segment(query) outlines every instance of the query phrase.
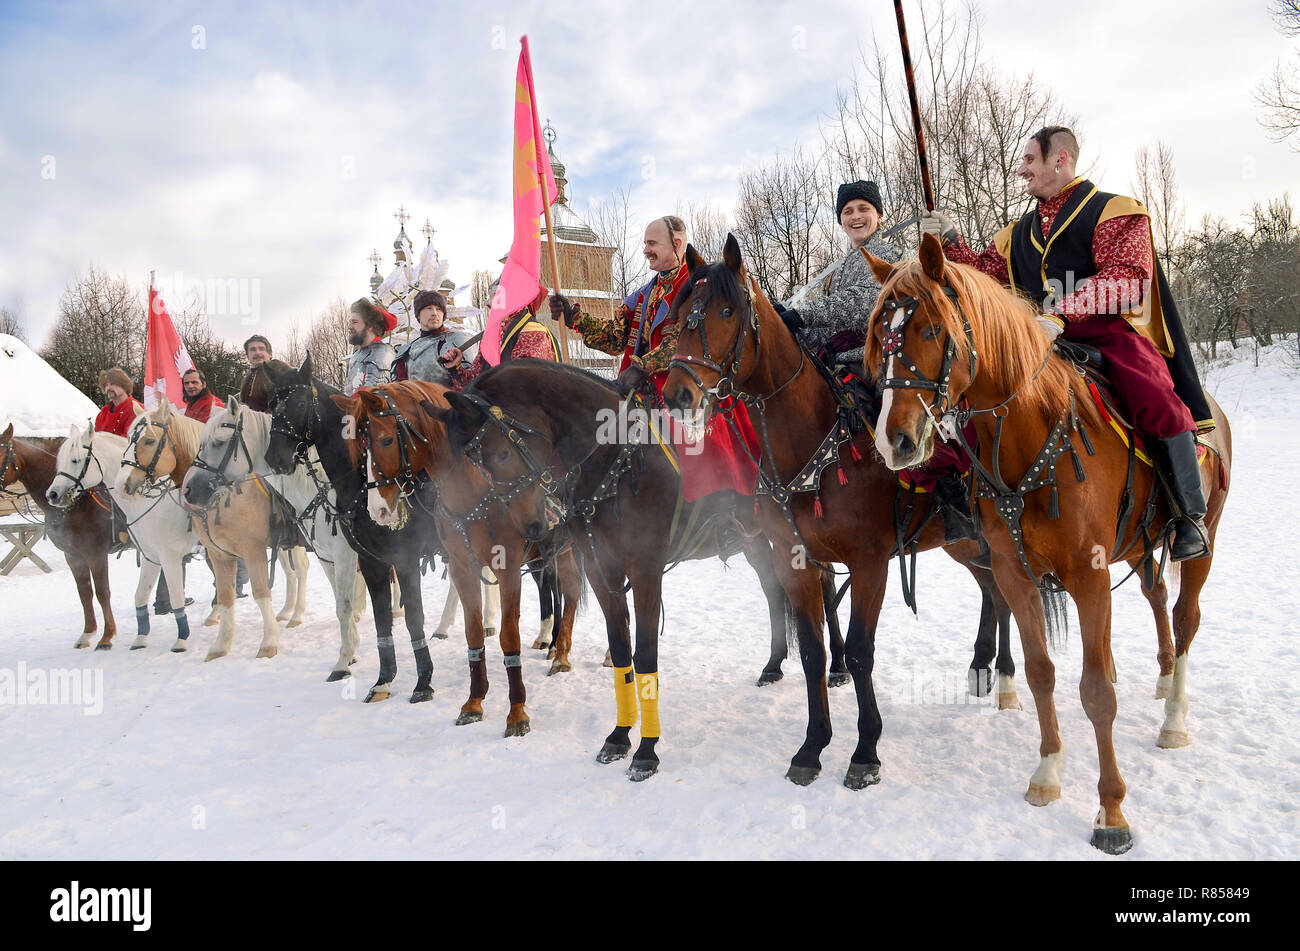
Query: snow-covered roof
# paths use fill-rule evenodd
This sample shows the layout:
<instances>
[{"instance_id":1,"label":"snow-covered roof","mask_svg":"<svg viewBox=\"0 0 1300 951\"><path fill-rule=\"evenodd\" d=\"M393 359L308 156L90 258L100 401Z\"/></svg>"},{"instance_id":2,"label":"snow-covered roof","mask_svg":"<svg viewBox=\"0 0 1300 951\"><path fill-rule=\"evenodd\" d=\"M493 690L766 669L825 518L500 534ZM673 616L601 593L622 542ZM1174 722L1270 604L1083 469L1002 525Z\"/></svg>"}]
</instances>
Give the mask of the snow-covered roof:
<instances>
[{"instance_id":1,"label":"snow-covered roof","mask_svg":"<svg viewBox=\"0 0 1300 951\"><path fill-rule=\"evenodd\" d=\"M10 335L0 333L0 430L5 429L11 420L14 424L14 434L21 438L65 436L72 424L84 426L98 414L99 408L91 400L64 378L21 340Z\"/></svg>"}]
</instances>

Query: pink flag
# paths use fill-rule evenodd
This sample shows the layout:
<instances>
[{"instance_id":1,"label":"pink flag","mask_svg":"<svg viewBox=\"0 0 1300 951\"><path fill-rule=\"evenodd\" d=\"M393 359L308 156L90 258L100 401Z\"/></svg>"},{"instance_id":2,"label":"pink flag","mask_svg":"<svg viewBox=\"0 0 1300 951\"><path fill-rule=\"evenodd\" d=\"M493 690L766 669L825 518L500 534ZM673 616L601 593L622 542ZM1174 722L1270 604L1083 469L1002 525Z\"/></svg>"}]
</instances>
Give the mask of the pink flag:
<instances>
[{"instance_id":1,"label":"pink flag","mask_svg":"<svg viewBox=\"0 0 1300 951\"><path fill-rule=\"evenodd\" d=\"M161 295L154 286L151 273L144 382L144 404L147 409L154 410L164 395L179 410L184 411L186 406L181 381L182 374L195 366L174 326Z\"/></svg>"},{"instance_id":2,"label":"pink flag","mask_svg":"<svg viewBox=\"0 0 1300 951\"><path fill-rule=\"evenodd\" d=\"M518 65L515 94L513 169L514 231L512 245L490 308L480 349L484 358L492 366L500 363L501 328L506 318L533 302L540 290L541 246L541 222L544 212L541 181L545 182L546 201L553 204L556 197L556 186L548 154L543 142L536 101L527 36L521 39L522 48Z\"/></svg>"}]
</instances>

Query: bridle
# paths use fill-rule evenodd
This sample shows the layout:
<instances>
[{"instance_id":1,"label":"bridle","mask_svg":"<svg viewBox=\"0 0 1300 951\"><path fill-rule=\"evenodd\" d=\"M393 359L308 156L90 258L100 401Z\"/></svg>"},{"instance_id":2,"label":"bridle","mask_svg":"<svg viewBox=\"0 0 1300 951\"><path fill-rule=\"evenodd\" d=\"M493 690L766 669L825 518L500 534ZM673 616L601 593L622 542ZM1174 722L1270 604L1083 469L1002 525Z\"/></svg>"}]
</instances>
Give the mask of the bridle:
<instances>
[{"instance_id":1,"label":"bridle","mask_svg":"<svg viewBox=\"0 0 1300 951\"><path fill-rule=\"evenodd\" d=\"M84 493L88 492L89 488L85 482L91 460L93 459L99 472L99 480L93 484L97 485L105 481L105 474L101 464L95 455L93 449L93 431L91 431L90 445L82 446L86 452L86 456L82 464L80 472L74 476L60 469L56 471L55 478L62 476L70 480L73 489L64 492L62 503L56 503L57 507L66 510L71 509Z\"/></svg>"},{"instance_id":2,"label":"bridle","mask_svg":"<svg viewBox=\"0 0 1300 951\"><path fill-rule=\"evenodd\" d=\"M950 334L947 339L938 379L932 379L925 375L904 352L905 329L922 301L934 299L927 295L923 298L908 297L884 299L880 304L882 319L887 311L894 314L882 338L882 356L879 376L881 389L899 389L921 391L933 391L935 395L927 410L932 420L950 413L949 386L957 350L956 342ZM978 360L971 324L961 304L957 291L946 283L941 289L944 295L951 299L961 318L969 352L969 379L973 381L976 375ZM913 376L909 377L887 377L890 358L898 360Z\"/></svg>"},{"instance_id":3,"label":"bridle","mask_svg":"<svg viewBox=\"0 0 1300 951\"><path fill-rule=\"evenodd\" d=\"M241 414L234 422L225 421L219 424L218 429L229 429L233 431L227 443L220 462L214 466L205 460L201 450L194 460L191 467L211 472L218 486L225 488L232 487L242 480L232 479L225 471L241 448L249 464L250 476L252 478L253 458L244 438L243 431L244 418Z\"/></svg>"},{"instance_id":4,"label":"bridle","mask_svg":"<svg viewBox=\"0 0 1300 951\"><path fill-rule=\"evenodd\" d=\"M126 450L123 455L122 466L138 469L143 473L146 486L153 486L157 481L156 468L169 435L170 415L160 423L154 420L146 418L144 422L133 428ZM141 465L139 461L139 440L143 432L151 426L161 426L162 431L157 450L147 466ZM128 461L128 455L134 458L134 462Z\"/></svg>"},{"instance_id":5,"label":"bridle","mask_svg":"<svg viewBox=\"0 0 1300 951\"><path fill-rule=\"evenodd\" d=\"M487 479L495 497L508 505L534 483L538 483L549 499L559 507L562 512L567 510L563 497L581 464L572 468L563 479L557 478L556 466L543 466L525 442L524 436L539 437L554 446L554 441L549 435L506 414L499 406L491 404L476 394L467 392L462 395L482 411L485 422L465 444L462 451ZM488 432L488 425L501 432L529 470L500 489L482 458L482 443Z\"/></svg>"},{"instance_id":6,"label":"bridle","mask_svg":"<svg viewBox=\"0 0 1300 951\"><path fill-rule=\"evenodd\" d=\"M318 403L319 398L317 388L314 381L309 384L297 383L289 387L284 391L277 390L267 405L271 415L270 430L271 434L291 441L294 445L294 464L306 462L310 448L317 440L320 434L322 420ZM308 417L304 430L299 430L295 424L282 413L276 413L276 407L298 390L309 391L311 398L310 403L311 413ZM315 421L315 432L311 431L313 417Z\"/></svg>"},{"instance_id":7,"label":"bridle","mask_svg":"<svg viewBox=\"0 0 1300 951\"><path fill-rule=\"evenodd\" d=\"M369 418L394 418L396 423L395 433L398 444L401 466L401 474L363 483L363 492L396 484L402 497L410 497L422 482L429 478L424 468L417 472L412 469L413 442L418 442L431 451L429 440L415 429L403 415L390 395L382 391L373 391L384 398L386 405L384 410L369 413ZM374 465L373 447L368 428L365 435L357 434L362 440L363 451L368 454ZM376 473L382 475L379 469L375 466Z\"/></svg>"}]
</instances>

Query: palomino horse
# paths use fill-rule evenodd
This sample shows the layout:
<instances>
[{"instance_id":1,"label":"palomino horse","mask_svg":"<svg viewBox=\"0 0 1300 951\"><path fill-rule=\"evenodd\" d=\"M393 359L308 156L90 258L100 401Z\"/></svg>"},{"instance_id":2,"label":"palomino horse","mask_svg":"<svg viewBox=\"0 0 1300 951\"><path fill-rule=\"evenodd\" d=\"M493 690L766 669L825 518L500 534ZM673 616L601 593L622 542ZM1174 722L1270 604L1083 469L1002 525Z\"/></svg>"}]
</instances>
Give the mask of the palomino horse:
<instances>
[{"instance_id":1,"label":"palomino horse","mask_svg":"<svg viewBox=\"0 0 1300 951\"><path fill-rule=\"evenodd\" d=\"M149 601L160 572L167 583L177 629L177 638L170 650L178 653L188 651L189 624L184 605L181 559L194 548L195 539L190 529L188 516L182 509L175 493L160 492L144 497L127 493L116 484L128 440L114 435L73 426L58 453L55 474L45 495L51 504L66 511L74 507L82 494L104 483L128 520L128 533L142 560L134 601L137 624L137 635L131 650L146 648L150 626Z\"/></svg>"},{"instance_id":2,"label":"palomino horse","mask_svg":"<svg viewBox=\"0 0 1300 951\"><path fill-rule=\"evenodd\" d=\"M506 669L510 704L505 736L522 735L530 730L521 668L519 622L521 569L527 560L554 544L550 538L524 539L509 521L502 505L496 504L487 481L470 462L450 451L444 426L428 414L447 410L446 387L423 381L406 381L360 390L354 398L333 397L333 402L354 422L357 438L350 441L356 464L367 468L367 511L379 525L399 525L407 506L430 503L429 495L417 496L416 489L428 480L434 488L432 503L454 583L469 616L474 613L483 565L493 568L501 590L500 644ZM568 671L573 621L584 586L571 546L555 555L564 597L556 641L556 657L548 674ZM470 692L456 723L481 721L488 682L482 630L467 623L466 638L469 657Z\"/></svg>"},{"instance_id":3,"label":"palomino horse","mask_svg":"<svg viewBox=\"0 0 1300 951\"><path fill-rule=\"evenodd\" d=\"M267 547L274 541L272 523L285 520L267 482L255 480L243 489L225 497L221 505L206 510L183 506L191 518L192 529L207 550L216 578L220 629L205 659L209 661L228 655L234 632L233 612L235 575L238 558L243 558L248 567L253 596L263 618L263 637L257 653L258 658L272 658L278 653L280 620L289 619L289 626L299 626L305 605L307 555L299 543L283 544L287 557L282 559L287 587L285 606L278 617L273 610L268 575ZM128 443L117 486L129 495L160 493L175 502L181 502L179 489L198 454L204 424L185 417L164 400L153 411L137 417L128 433ZM296 523L289 519L282 537L297 540ZM170 478L173 487L157 485L163 478Z\"/></svg>"},{"instance_id":4,"label":"palomino horse","mask_svg":"<svg viewBox=\"0 0 1300 951\"><path fill-rule=\"evenodd\" d=\"M397 530L376 524L367 511L363 475L353 461L350 446L351 427L329 396L343 396L339 390L311 377L310 354L299 369L278 373L267 370L276 390L271 402L272 420L266 462L273 472L289 474L314 446L327 477L337 496L332 516L356 554L373 607L380 660L379 676L364 702L386 701L391 693L397 667L392 631L393 613L389 584L390 571L396 572L404 608L404 617L416 660L417 680L410 702L432 700L432 662L424 630L424 614L420 582L422 561L433 558L439 548L434 518L420 505L412 505L406 523Z\"/></svg>"},{"instance_id":5,"label":"palomino horse","mask_svg":"<svg viewBox=\"0 0 1300 951\"><path fill-rule=\"evenodd\" d=\"M899 538L894 521L898 477L873 457L868 431L858 432L839 414L833 392L746 271L736 239L729 234L722 262L708 266L688 247L690 275L674 306L681 326L676 357L664 388L665 402L679 410L715 410L718 395L732 395L747 406L763 441L758 489L760 524L776 551L790 554L773 560L795 612L808 694L807 738L793 758L786 777L800 785L811 783L821 771L820 754L832 738L822 635L824 617L814 564L845 563L851 580L851 615L844 645L858 700L858 741L843 782L856 790L880 781L877 745L882 727L872 681L876 627L887 585L890 555ZM943 546L942 521L932 517L930 497L922 494L903 533L922 551ZM970 566L979 546L970 541L947 551L968 568L989 599L1000 600L987 571ZM1015 707L1014 682L1000 661L999 706Z\"/></svg>"},{"instance_id":6,"label":"palomino horse","mask_svg":"<svg viewBox=\"0 0 1300 951\"><path fill-rule=\"evenodd\" d=\"M1026 799L1037 806L1059 799L1062 750L1053 698L1054 668L1047 651L1039 584L1052 574L1076 602L1082 631L1083 665L1079 696L1095 731L1100 768L1100 803L1091 843L1110 854L1129 850L1133 838L1120 808L1125 791L1111 737L1117 702L1110 677L1111 591L1107 564L1123 560L1138 568L1160 541L1170 513L1150 467L1136 464L1131 441L1103 422L1079 373L1054 351L1038 328L1034 309L979 271L946 261L937 240L926 235L918 259L893 266L868 256L883 289L873 315L874 333L868 335L867 365L884 364L885 394L877 430L877 446L889 466L900 468L922 463L932 450L936 424L952 435L951 423L973 419L978 433L977 496L997 582L1011 606L1021 633L1027 678L1035 698L1041 734L1040 763L1031 778ZM1211 568L1212 556L1181 563L1181 589L1172 615L1176 653L1159 746L1175 747L1187 744L1187 653L1200 622L1199 595ZM1201 471L1211 546L1228 492L1232 438L1222 410L1210 400L1216 424ZM1162 585L1149 595L1159 632L1163 675L1169 643L1169 619ZM905 398L908 390L934 392L933 401ZM1068 453L1074 466L1057 477L1058 459Z\"/></svg>"},{"instance_id":7,"label":"palomino horse","mask_svg":"<svg viewBox=\"0 0 1300 951\"><path fill-rule=\"evenodd\" d=\"M616 724L596 758L608 764L631 752L630 728L636 724L639 700L642 737L627 774L634 782L646 779L657 770L659 729L657 665L665 568L681 561L712 557L723 551L722 528L734 529L769 601L769 617L784 630L784 604L769 545L752 527L752 507L746 498L737 507L733 493L721 492L685 502L676 454L659 442L653 421L616 386L574 368L545 361L520 360L486 371L462 394L448 393L449 412L425 407L435 418L443 417L452 446L486 469L518 530L527 538L541 538L562 518L584 557L584 568L605 617L609 649L615 676ZM630 582L635 607L636 649L632 649L625 584ZM601 420L629 420L626 436L611 435Z\"/></svg>"},{"instance_id":8,"label":"palomino horse","mask_svg":"<svg viewBox=\"0 0 1300 951\"><path fill-rule=\"evenodd\" d=\"M270 437L270 414L248 409L232 395L226 407L214 411L202 430L200 449L182 483L182 499L193 510L204 512L203 521L216 529L235 516L245 523L242 530L250 535L268 534L266 521L249 521L251 510L245 496L259 496L259 479L275 486L291 506L331 585L340 632L340 654L327 679L332 682L348 677L359 646L357 623L366 591L357 570L356 553L337 529L330 513L335 509L334 492L313 453L288 476L269 476L265 456ZM222 652L229 649L233 626L231 610L223 609L222 625Z\"/></svg>"},{"instance_id":9,"label":"palomino horse","mask_svg":"<svg viewBox=\"0 0 1300 951\"><path fill-rule=\"evenodd\" d=\"M75 581L83 610L84 628L74 647L87 648L98 627L93 602L98 600L104 619L104 633L96 646L97 651L111 649L117 626L112 612L108 571L108 555L124 545L114 525L113 504L105 489L83 494L66 512L52 505L46 495L56 471L56 456L13 437L13 423L0 436L0 488L11 494L9 487L20 481L44 515L46 534L63 553Z\"/></svg>"}]
</instances>

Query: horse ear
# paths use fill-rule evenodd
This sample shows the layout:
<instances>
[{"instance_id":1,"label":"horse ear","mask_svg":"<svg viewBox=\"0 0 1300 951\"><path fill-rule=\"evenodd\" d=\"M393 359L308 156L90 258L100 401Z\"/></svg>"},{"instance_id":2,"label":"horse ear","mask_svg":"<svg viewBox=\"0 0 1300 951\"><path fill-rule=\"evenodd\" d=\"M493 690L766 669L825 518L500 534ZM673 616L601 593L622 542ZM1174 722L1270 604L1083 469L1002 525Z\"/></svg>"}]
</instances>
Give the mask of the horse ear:
<instances>
[{"instance_id":1,"label":"horse ear","mask_svg":"<svg viewBox=\"0 0 1300 951\"><path fill-rule=\"evenodd\" d=\"M369 410L375 412L385 410L386 404L382 396L374 392L367 389L362 389L356 394L356 398L359 404Z\"/></svg>"},{"instance_id":2,"label":"horse ear","mask_svg":"<svg viewBox=\"0 0 1300 951\"><path fill-rule=\"evenodd\" d=\"M227 408L228 408L233 416L237 416L239 411L243 409L243 406L240 402L237 394L229 394L226 399Z\"/></svg>"},{"instance_id":3,"label":"horse ear","mask_svg":"<svg viewBox=\"0 0 1300 951\"><path fill-rule=\"evenodd\" d=\"M919 256L923 271L928 278L937 283L943 283L945 272L945 259L940 241L932 234L925 232L922 237Z\"/></svg>"},{"instance_id":4,"label":"horse ear","mask_svg":"<svg viewBox=\"0 0 1300 951\"><path fill-rule=\"evenodd\" d=\"M165 393L160 395L158 404L151 415L151 418L157 421L165 420L170 414L171 405L169 400Z\"/></svg>"},{"instance_id":5,"label":"horse ear","mask_svg":"<svg viewBox=\"0 0 1300 951\"><path fill-rule=\"evenodd\" d=\"M421 399L418 404L422 411L430 418L436 422L441 423L445 423L447 417L451 411L449 407L441 407L426 399Z\"/></svg>"},{"instance_id":6,"label":"horse ear","mask_svg":"<svg viewBox=\"0 0 1300 951\"><path fill-rule=\"evenodd\" d=\"M688 273L693 273L700 267L707 263L694 247L693 244L688 244L685 251L684 258L688 269Z\"/></svg>"},{"instance_id":7,"label":"horse ear","mask_svg":"<svg viewBox=\"0 0 1300 951\"><path fill-rule=\"evenodd\" d=\"M353 411L354 405L358 402L351 397L338 394L329 394L329 398L344 414L356 416Z\"/></svg>"},{"instance_id":8,"label":"horse ear","mask_svg":"<svg viewBox=\"0 0 1300 951\"><path fill-rule=\"evenodd\" d=\"M742 267L741 254L739 244L733 233L729 232L727 238L723 251L723 259L726 264L731 270L739 272Z\"/></svg>"},{"instance_id":9,"label":"horse ear","mask_svg":"<svg viewBox=\"0 0 1300 951\"><path fill-rule=\"evenodd\" d=\"M4 432L0 434L0 441L4 441L7 442L11 440L13 436L13 424L11 421Z\"/></svg>"},{"instance_id":10,"label":"horse ear","mask_svg":"<svg viewBox=\"0 0 1300 951\"><path fill-rule=\"evenodd\" d=\"M304 361L299 369L299 381L303 383L310 383L312 375L312 364L310 350L305 355Z\"/></svg>"},{"instance_id":11,"label":"horse ear","mask_svg":"<svg viewBox=\"0 0 1300 951\"><path fill-rule=\"evenodd\" d=\"M449 441L454 451L458 454L462 452L465 445L484 424L485 418L483 411L475 403L452 391L445 393L450 408L442 414L442 421L445 425Z\"/></svg>"},{"instance_id":12,"label":"horse ear","mask_svg":"<svg viewBox=\"0 0 1300 951\"><path fill-rule=\"evenodd\" d=\"M860 249L870 268L877 281L883 286L887 281L893 270L893 265L886 261L875 256L866 250L865 246Z\"/></svg>"}]
</instances>

